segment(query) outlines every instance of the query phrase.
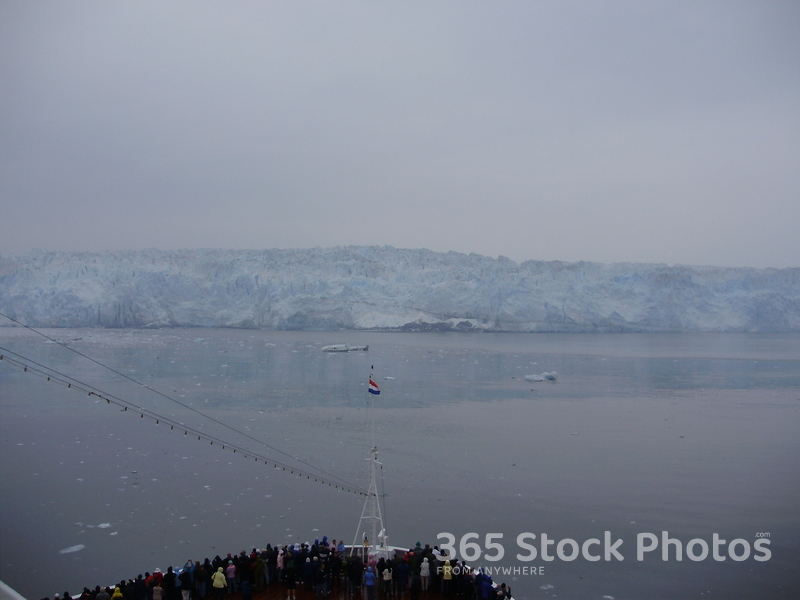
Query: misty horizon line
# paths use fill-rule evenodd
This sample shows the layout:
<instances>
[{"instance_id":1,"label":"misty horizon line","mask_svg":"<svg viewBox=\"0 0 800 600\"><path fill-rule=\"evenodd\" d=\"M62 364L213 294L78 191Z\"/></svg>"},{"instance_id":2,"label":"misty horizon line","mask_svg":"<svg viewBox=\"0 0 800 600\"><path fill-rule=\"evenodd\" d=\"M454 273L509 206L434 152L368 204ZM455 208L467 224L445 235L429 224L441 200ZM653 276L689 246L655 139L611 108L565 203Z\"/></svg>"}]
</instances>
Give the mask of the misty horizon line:
<instances>
[{"instance_id":1,"label":"misty horizon line","mask_svg":"<svg viewBox=\"0 0 800 600\"><path fill-rule=\"evenodd\" d=\"M218 247L207 246L172 248L146 247L139 248L91 250L68 250L45 248L33 248L19 252L0 251L0 256L12 256L25 257L38 254L60 253L75 255L126 254L137 254L154 252L166 254L188 252L219 252L228 253L255 252L300 252L363 249L378 249L423 252L440 255L476 256L502 262L510 262L521 266L528 263L617 265L634 265L726 269L749 269L757 271L799 269L800 265L784 267L756 267L744 265L736 266L719 265L708 263L677 263L627 260L613 261L546 259L531 258L516 260L502 254L494 256L477 252L467 252L456 250L436 250L425 247L400 247L389 244L343 244L334 246L280 247L246 248Z\"/></svg>"}]
</instances>

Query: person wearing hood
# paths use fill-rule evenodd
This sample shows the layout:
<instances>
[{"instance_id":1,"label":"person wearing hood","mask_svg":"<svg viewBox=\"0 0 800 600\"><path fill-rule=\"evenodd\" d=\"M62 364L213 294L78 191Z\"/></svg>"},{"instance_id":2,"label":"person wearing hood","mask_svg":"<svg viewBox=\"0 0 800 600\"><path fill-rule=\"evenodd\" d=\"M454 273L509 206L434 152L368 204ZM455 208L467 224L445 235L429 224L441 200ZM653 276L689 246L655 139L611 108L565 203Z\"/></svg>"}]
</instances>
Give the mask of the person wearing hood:
<instances>
[{"instance_id":1,"label":"person wearing hood","mask_svg":"<svg viewBox=\"0 0 800 600\"><path fill-rule=\"evenodd\" d=\"M310 557L306 557L303 567L303 571L302 578L303 576L304 589L309 592L312 588L315 572L315 564Z\"/></svg>"},{"instance_id":2,"label":"person wearing hood","mask_svg":"<svg viewBox=\"0 0 800 600\"><path fill-rule=\"evenodd\" d=\"M285 552L282 547L277 553L276 562L277 580L282 581L284 577L284 573L285 565L284 567L285 557Z\"/></svg>"},{"instance_id":3,"label":"person wearing hood","mask_svg":"<svg viewBox=\"0 0 800 600\"><path fill-rule=\"evenodd\" d=\"M220 566L211 578L214 595L215 600L221 600L224 596L226 585L226 577L222 566Z\"/></svg>"},{"instance_id":4,"label":"person wearing hood","mask_svg":"<svg viewBox=\"0 0 800 600\"><path fill-rule=\"evenodd\" d=\"M191 593L193 585L192 576L193 562L191 568L188 562L181 571L178 576L182 596L182 600L191 600Z\"/></svg>"},{"instance_id":5,"label":"person wearing hood","mask_svg":"<svg viewBox=\"0 0 800 600\"><path fill-rule=\"evenodd\" d=\"M375 574L372 567L368 566L364 575L364 584L366 588L367 594L367 600L375 600L376 595L375 592L375 587L376 581Z\"/></svg>"},{"instance_id":6,"label":"person wearing hood","mask_svg":"<svg viewBox=\"0 0 800 600\"><path fill-rule=\"evenodd\" d=\"M421 587L422 591L427 591L428 589L430 578L430 564L428 558L424 557L420 566Z\"/></svg>"},{"instance_id":7,"label":"person wearing hood","mask_svg":"<svg viewBox=\"0 0 800 600\"><path fill-rule=\"evenodd\" d=\"M446 597L450 597L452 592L453 576L453 571L450 560L445 560L444 565L442 568L442 594Z\"/></svg>"},{"instance_id":8,"label":"person wearing hood","mask_svg":"<svg viewBox=\"0 0 800 600\"><path fill-rule=\"evenodd\" d=\"M378 571L381 576L384 594L387 598L391 598L392 596L393 571L391 567L391 563L386 563L383 558L379 562L379 569ZM385 562L381 569L381 561Z\"/></svg>"},{"instance_id":9,"label":"person wearing hood","mask_svg":"<svg viewBox=\"0 0 800 600\"><path fill-rule=\"evenodd\" d=\"M321 564L327 564L330 557L330 548L326 537L323 537L323 541L320 545L318 549L318 554L319 560Z\"/></svg>"},{"instance_id":10,"label":"person wearing hood","mask_svg":"<svg viewBox=\"0 0 800 600\"><path fill-rule=\"evenodd\" d=\"M491 600L495 595L493 582L491 577L487 576L484 579L481 584L481 596L482 600Z\"/></svg>"},{"instance_id":11,"label":"person wearing hood","mask_svg":"<svg viewBox=\"0 0 800 600\"><path fill-rule=\"evenodd\" d=\"M111 600L123 600L124 597L119 586L115 587L114 593L111 596Z\"/></svg>"},{"instance_id":12,"label":"person wearing hood","mask_svg":"<svg viewBox=\"0 0 800 600\"><path fill-rule=\"evenodd\" d=\"M231 593L236 593L237 590L236 585L236 578L237 568L233 560L231 559L225 569L225 573L227 581L228 587L228 591Z\"/></svg>"}]
</instances>

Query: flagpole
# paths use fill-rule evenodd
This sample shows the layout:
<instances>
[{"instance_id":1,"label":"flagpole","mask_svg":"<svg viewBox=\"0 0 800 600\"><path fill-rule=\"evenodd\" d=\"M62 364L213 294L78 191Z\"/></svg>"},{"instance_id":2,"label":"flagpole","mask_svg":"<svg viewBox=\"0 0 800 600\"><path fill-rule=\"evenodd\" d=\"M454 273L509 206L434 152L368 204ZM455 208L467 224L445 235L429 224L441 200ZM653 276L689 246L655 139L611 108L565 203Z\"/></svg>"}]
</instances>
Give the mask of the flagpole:
<instances>
[{"instance_id":1,"label":"flagpole","mask_svg":"<svg viewBox=\"0 0 800 600\"><path fill-rule=\"evenodd\" d=\"M371 447L376 449L375 430L375 416L374 412L375 396L376 394L368 392L370 397L370 407L371 429ZM370 387L374 379L373 380L374 375L374 365L371 365L369 381Z\"/></svg>"},{"instance_id":2,"label":"flagpole","mask_svg":"<svg viewBox=\"0 0 800 600\"><path fill-rule=\"evenodd\" d=\"M368 410L370 411L372 443L369 460L370 482L361 517L353 544L355 549L359 536L359 531L362 523L366 523L363 538L363 546L365 553L369 554L369 549L374 549L376 553L386 553L386 536L380 506L380 500L377 487L377 469L380 464L377 459L377 449L375 441L374 396L380 394L379 386L374 382L373 367L372 365L368 385L368 394L371 398Z\"/></svg>"}]
</instances>

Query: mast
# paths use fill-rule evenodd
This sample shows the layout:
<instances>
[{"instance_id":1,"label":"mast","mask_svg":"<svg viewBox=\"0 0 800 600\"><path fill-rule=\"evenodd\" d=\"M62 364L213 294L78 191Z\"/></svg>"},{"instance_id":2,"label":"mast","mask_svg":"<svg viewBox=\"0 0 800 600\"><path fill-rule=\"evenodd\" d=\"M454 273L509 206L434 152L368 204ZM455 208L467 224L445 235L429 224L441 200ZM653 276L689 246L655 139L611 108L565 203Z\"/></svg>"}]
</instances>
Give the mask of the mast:
<instances>
[{"instance_id":1,"label":"mast","mask_svg":"<svg viewBox=\"0 0 800 600\"><path fill-rule=\"evenodd\" d=\"M366 559L369 554L379 555L387 553L387 538L384 528L377 486L377 476L379 468L383 466L377 459L378 454L375 442L374 407L375 396L380 395L380 390L373 380L372 371L369 378L368 392L370 403L372 441L371 445L369 461L370 480L366 498L353 543L353 548L362 547Z\"/></svg>"}]
</instances>

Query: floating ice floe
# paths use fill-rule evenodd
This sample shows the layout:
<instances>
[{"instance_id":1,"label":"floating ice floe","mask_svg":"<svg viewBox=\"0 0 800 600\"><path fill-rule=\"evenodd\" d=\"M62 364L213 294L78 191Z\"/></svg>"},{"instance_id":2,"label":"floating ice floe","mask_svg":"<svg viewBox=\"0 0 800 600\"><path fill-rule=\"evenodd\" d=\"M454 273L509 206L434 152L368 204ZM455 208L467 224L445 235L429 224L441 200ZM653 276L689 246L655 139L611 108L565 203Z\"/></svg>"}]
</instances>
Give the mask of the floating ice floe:
<instances>
[{"instance_id":1,"label":"floating ice floe","mask_svg":"<svg viewBox=\"0 0 800 600\"><path fill-rule=\"evenodd\" d=\"M81 544L77 544L79 545L72 546L58 551L62 554L70 553L79 551L84 549L85 545Z\"/></svg>"},{"instance_id":2,"label":"floating ice floe","mask_svg":"<svg viewBox=\"0 0 800 600\"><path fill-rule=\"evenodd\" d=\"M524 378L527 381L532 381L532 382L549 380L552 381L557 381L557 374L554 370L553 372L545 372L541 374L537 374L525 375Z\"/></svg>"},{"instance_id":3,"label":"floating ice floe","mask_svg":"<svg viewBox=\"0 0 800 600\"><path fill-rule=\"evenodd\" d=\"M332 345L325 346L320 349L324 352L341 352L364 351L368 351L368 345L362 346L351 346L347 344L334 344Z\"/></svg>"},{"instance_id":4,"label":"floating ice floe","mask_svg":"<svg viewBox=\"0 0 800 600\"><path fill-rule=\"evenodd\" d=\"M101 529L110 528L112 524L108 523L102 523L96 526Z\"/></svg>"}]
</instances>

